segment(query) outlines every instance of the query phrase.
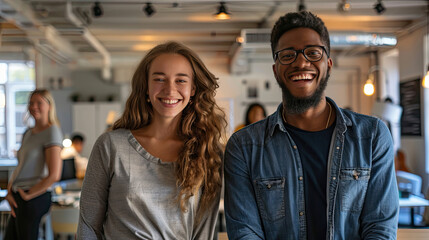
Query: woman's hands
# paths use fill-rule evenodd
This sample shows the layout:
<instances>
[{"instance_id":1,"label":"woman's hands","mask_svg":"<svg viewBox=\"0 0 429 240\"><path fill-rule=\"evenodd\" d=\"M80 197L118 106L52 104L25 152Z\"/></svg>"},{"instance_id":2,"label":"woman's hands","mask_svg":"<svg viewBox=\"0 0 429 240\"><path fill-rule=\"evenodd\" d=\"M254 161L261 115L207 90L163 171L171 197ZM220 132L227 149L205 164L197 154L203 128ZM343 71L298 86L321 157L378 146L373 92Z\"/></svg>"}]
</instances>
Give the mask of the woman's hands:
<instances>
[{"instance_id":1,"label":"woman's hands","mask_svg":"<svg viewBox=\"0 0 429 240\"><path fill-rule=\"evenodd\" d=\"M16 218L16 214L15 213L14 208L17 208L18 207L16 202L11 192L9 191L5 198L8 202L10 206L11 210L11 215L15 218Z\"/></svg>"},{"instance_id":2,"label":"woman's hands","mask_svg":"<svg viewBox=\"0 0 429 240\"><path fill-rule=\"evenodd\" d=\"M35 197L31 196L28 192L23 191L25 190L19 189L18 188L18 192L23 200L26 201L28 201L32 199L33 198Z\"/></svg>"},{"instance_id":3,"label":"woman's hands","mask_svg":"<svg viewBox=\"0 0 429 240\"><path fill-rule=\"evenodd\" d=\"M8 202L10 206L11 210L11 215L14 217L16 217L15 208L18 208L18 206L11 192L8 192L8 193L5 198ZM31 199L35 197L33 196L27 192L21 189L18 189L18 192L23 200L26 201L32 200Z\"/></svg>"}]
</instances>

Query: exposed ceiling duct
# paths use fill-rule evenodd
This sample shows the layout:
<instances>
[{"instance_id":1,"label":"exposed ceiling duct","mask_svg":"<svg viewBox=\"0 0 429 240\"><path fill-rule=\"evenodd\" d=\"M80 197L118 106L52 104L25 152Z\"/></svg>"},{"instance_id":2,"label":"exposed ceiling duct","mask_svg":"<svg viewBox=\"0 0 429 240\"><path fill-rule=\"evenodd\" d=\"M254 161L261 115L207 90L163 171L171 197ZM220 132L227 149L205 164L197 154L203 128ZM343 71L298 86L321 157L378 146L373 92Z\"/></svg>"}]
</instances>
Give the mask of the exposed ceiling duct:
<instances>
[{"instance_id":1,"label":"exposed ceiling duct","mask_svg":"<svg viewBox=\"0 0 429 240\"><path fill-rule=\"evenodd\" d=\"M103 59L102 74L102 78L106 80L111 79L112 75L111 57L110 54L106 49L94 35L90 32L82 21L74 14L72 9L72 5L70 1L67 1L66 6L66 18L75 25L75 26L80 28L83 32L83 33L82 37L97 51L102 55Z\"/></svg>"},{"instance_id":2,"label":"exposed ceiling duct","mask_svg":"<svg viewBox=\"0 0 429 240\"><path fill-rule=\"evenodd\" d=\"M58 31L53 27L49 25L45 25L36 18L34 12L30 6L21 0L1 0L0 5L1 9L0 16L8 21L12 22L22 30L25 32L28 38L33 44L36 49L49 58L60 63L64 64L68 63L77 58L78 54L77 52L68 40L62 37Z\"/></svg>"},{"instance_id":3,"label":"exposed ceiling duct","mask_svg":"<svg viewBox=\"0 0 429 240\"><path fill-rule=\"evenodd\" d=\"M261 28L259 29L243 29L240 36L237 41L232 47L230 51L230 55L231 59L230 64L230 72L236 74L248 73L250 61L254 58L256 52L259 56L261 53L265 54L267 58L271 57L271 49L270 45L271 29L265 28ZM330 35L330 40L331 48L345 48L351 46L357 47L361 46L368 47L394 47L398 41L394 35L390 34L363 33L353 32L332 32Z\"/></svg>"},{"instance_id":4,"label":"exposed ceiling duct","mask_svg":"<svg viewBox=\"0 0 429 240\"><path fill-rule=\"evenodd\" d=\"M331 47L344 46L356 45L373 46L395 46L397 41L395 36L391 34L364 33L353 32L330 32L330 39ZM242 45L244 49L249 48L270 48L271 29L243 29L241 32Z\"/></svg>"},{"instance_id":5,"label":"exposed ceiling duct","mask_svg":"<svg viewBox=\"0 0 429 240\"><path fill-rule=\"evenodd\" d=\"M52 60L62 64L66 64L76 60L82 61L81 60L77 51L68 39L64 38L59 31L51 25L44 23L37 18L33 9L26 3L21 0L2 0L0 3L0 16L13 23L26 33L27 37L32 43L35 49ZM84 23L73 13L71 3L69 0L66 4L65 15L68 21L78 27L82 37L98 52L102 55L103 59L101 74L103 79L111 79L112 74L111 67L111 59L110 54L105 48L91 33L86 27Z\"/></svg>"}]
</instances>

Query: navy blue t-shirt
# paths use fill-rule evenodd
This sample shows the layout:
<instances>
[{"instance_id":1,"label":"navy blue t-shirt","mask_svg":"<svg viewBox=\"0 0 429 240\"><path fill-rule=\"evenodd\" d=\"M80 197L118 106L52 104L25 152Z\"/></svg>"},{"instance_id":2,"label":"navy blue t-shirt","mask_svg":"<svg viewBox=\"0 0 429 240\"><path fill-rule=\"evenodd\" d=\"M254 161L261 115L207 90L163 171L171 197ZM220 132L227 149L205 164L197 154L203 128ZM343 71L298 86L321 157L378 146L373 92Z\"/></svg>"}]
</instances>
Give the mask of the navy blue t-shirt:
<instances>
[{"instance_id":1,"label":"navy blue t-shirt","mask_svg":"<svg viewBox=\"0 0 429 240\"><path fill-rule=\"evenodd\" d=\"M305 131L294 127L288 124L285 125L298 149L302 164L303 170L305 201L307 228L307 239L326 239L327 218L326 215L327 202L326 197L327 171L327 164L329 153L331 139L335 125L335 123L325 130L314 132Z\"/></svg>"}]
</instances>

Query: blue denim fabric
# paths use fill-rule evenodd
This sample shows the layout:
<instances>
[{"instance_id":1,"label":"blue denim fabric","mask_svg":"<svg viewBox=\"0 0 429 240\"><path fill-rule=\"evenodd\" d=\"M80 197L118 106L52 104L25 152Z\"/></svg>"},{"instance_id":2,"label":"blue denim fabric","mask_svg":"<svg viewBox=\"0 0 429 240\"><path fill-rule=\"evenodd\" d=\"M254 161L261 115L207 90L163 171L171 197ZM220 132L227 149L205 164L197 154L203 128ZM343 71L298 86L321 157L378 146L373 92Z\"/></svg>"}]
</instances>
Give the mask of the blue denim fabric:
<instances>
[{"instance_id":1,"label":"blue denim fabric","mask_svg":"<svg viewBox=\"0 0 429 240\"><path fill-rule=\"evenodd\" d=\"M235 133L228 142L225 154L225 210L229 240L242 239L248 240L257 239L277 240L290 239L307 239L306 226L304 188L302 166L299 154L294 142L284 127L281 115L282 104L277 111L266 119L245 128ZM328 162L327 197L327 228L326 239L344 239L348 240L361 239L396 239L398 207L398 194L394 169L394 159L392 139L388 129L384 123L378 119L338 108L332 99L326 98L336 109L336 125L332 138Z\"/></svg>"}]
</instances>

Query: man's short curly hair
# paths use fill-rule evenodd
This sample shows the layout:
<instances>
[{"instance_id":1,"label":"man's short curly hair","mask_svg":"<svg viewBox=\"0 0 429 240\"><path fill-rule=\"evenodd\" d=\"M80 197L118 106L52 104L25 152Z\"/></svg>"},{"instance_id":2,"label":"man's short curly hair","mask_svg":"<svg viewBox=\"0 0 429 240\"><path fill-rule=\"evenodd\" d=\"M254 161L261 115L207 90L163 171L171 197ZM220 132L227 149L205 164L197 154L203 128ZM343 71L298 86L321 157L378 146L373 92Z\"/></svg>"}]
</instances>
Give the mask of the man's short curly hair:
<instances>
[{"instance_id":1,"label":"man's short curly hair","mask_svg":"<svg viewBox=\"0 0 429 240\"><path fill-rule=\"evenodd\" d=\"M330 44L329 33L323 21L318 17L312 13L307 11L302 11L300 12L294 12L288 13L278 19L274 26L272 30L271 37L271 46L273 57L277 47L279 40L284 33L292 29L297 28L308 28L312 29L317 32L320 36L321 40L325 45L329 57L330 53Z\"/></svg>"}]
</instances>

